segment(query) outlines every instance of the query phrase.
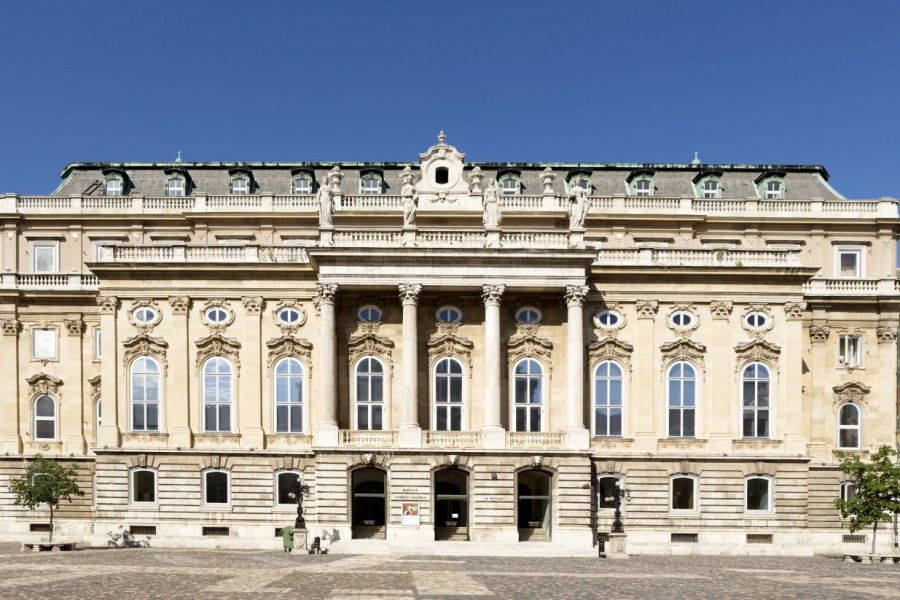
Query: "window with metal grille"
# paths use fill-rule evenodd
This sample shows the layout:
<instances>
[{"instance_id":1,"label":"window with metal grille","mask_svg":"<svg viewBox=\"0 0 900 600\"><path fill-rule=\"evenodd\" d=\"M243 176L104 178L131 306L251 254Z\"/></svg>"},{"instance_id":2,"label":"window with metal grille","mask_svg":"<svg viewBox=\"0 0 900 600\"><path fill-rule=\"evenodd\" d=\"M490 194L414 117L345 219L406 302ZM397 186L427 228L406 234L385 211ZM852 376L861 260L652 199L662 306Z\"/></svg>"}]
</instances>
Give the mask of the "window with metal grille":
<instances>
[{"instance_id":1,"label":"window with metal grille","mask_svg":"<svg viewBox=\"0 0 900 600\"><path fill-rule=\"evenodd\" d=\"M129 528L129 532L134 536L139 535L144 536L157 535L157 527L153 525L130 525Z\"/></svg>"},{"instance_id":2,"label":"window with metal grille","mask_svg":"<svg viewBox=\"0 0 900 600\"><path fill-rule=\"evenodd\" d=\"M867 536L864 534L842 534L842 543L867 543Z\"/></svg>"},{"instance_id":3,"label":"window with metal grille","mask_svg":"<svg viewBox=\"0 0 900 600\"><path fill-rule=\"evenodd\" d=\"M746 536L746 543L751 544L769 544L773 543L773 534L753 533L747 533Z\"/></svg>"},{"instance_id":4,"label":"window with metal grille","mask_svg":"<svg viewBox=\"0 0 900 600\"><path fill-rule=\"evenodd\" d=\"M671 533L671 537L670 539L671 543L698 543L698 533Z\"/></svg>"},{"instance_id":5,"label":"window with metal grille","mask_svg":"<svg viewBox=\"0 0 900 600\"><path fill-rule=\"evenodd\" d=\"M29 532L51 532L50 523L29 523Z\"/></svg>"},{"instance_id":6,"label":"window with metal grille","mask_svg":"<svg viewBox=\"0 0 900 600\"><path fill-rule=\"evenodd\" d=\"M226 537L230 535L230 527L210 526L202 526L202 536L224 536Z\"/></svg>"}]
</instances>

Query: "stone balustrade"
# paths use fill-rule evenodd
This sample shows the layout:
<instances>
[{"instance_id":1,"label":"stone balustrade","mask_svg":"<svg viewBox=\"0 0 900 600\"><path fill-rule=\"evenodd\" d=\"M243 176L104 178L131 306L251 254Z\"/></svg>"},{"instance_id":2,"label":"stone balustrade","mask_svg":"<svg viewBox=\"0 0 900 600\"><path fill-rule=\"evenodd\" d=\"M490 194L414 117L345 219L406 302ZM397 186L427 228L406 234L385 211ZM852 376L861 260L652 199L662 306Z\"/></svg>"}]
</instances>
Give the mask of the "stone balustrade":
<instances>
[{"instance_id":1,"label":"stone balustrade","mask_svg":"<svg viewBox=\"0 0 900 600\"><path fill-rule=\"evenodd\" d=\"M397 446L397 431L357 430L340 430L340 446L365 447L380 448Z\"/></svg>"},{"instance_id":2,"label":"stone balustrade","mask_svg":"<svg viewBox=\"0 0 900 600\"><path fill-rule=\"evenodd\" d=\"M809 281L803 285L803 291L805 295L821 295L836 296L895 295L900 294L900 282L896 279L833 279L817 278Z\"/></svg>"},{"instance_id":3,"label":"stone balustrade","mask_svg":"<svg viewBox=\"0 0 900 600\"><path fill-rule=\"evenodd\" d=\"M602 266L647 266L651 267L662 266L735 267L802 267L798 251L706 249L637 248L639 249L600 249L593 265Z\"/></svg>"},{"instance_id":4,"label":"stone balustrade","mask_svg":"<svg viewBox=\"0 0 900 600\"><path fill-rule=\"evenodd\" d=\"M519 448L529 448L558 449L564 447L565 437L565 433L547 432L506 432L506 447L514 449Z\"/></svg>"},{"instance_id":5,"label":"stone balustrade","mask_svg":"<svg viewBox=\"0 0 900 600\"><path fill-rule=\"evenodd\" d=\"M316 195L284 195L262 194L236 195L198 195L184 197L24 196L0 194L0 214L127 214L132 215L191 212L208 213L251 212L298 212L314 214L318 208ZM898 217L898 200L888 198L873 200L763 200L754 198L734 199L618 195L614 196L591 196L591 213L624 214L657 214L734 216L755 218L809 216L853 218ZM553 212L567 211L569 200L565 195L540 195L501 196L499 200L505 212L518 213ZM336 206L338 211L373 211L402 212L402 198L398 195L341 195ZM420 202L427 202L429 197L423 196Z\"/></svg>"},{"instance_id":6,"label":"stone balustrade","mask_svg":"<svg viewBox=\"0 0 900 600\"><path fill-rule=\"evenodd\" d=\"M308 263L308 256L305 248L297 246L260 246L256 245L214 246L142 246L118 245L102 248L98 262L103 263L260 263Z\"/></svg>"},{"instance_id":7,"label":"stone balustrade","mask_svg":"<svg viewBox=\"0 0 900 600\"><path fill-rule=\"evenodd\" d=\"M449 448L480 448L482 444L482 437L481 432L471 431L423 431L424 439L424 444L426 447Z\"/></svg>"},{"instance_id":8,"label":"stone balustrade","mask_svg":"<svg viewBox=\"0 0 900 600\"><path fill-rule=\"evenodd\" d=\"M99 291L99 278L91 274L52 274L48 273L28 274L6 273L0 277L0 289L40 290L45 291Z\"/></svg>"}]
</instances>

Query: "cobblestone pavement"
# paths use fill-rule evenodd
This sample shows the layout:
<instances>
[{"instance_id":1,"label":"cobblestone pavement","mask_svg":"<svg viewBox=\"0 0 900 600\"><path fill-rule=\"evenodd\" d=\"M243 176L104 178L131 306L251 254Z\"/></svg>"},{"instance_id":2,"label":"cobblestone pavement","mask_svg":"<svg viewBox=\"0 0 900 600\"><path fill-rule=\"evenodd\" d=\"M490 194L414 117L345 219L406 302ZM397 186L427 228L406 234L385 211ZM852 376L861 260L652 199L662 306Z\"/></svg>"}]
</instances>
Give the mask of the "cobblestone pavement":
<instances>
[{"instance_id":1,"label":"cobblestone pavement","mask_svg":"<svg viewBox=\"0 0 900 600\"><path fill-rule=\"evenodd\" d=\"M274 597L338 600L387 600L457 598L527 599L636 598L657 600L667 598L813 598L817 600L856 598L900 598L900 565L845 563L836 558L688 557L633 557L622 562L594 558L446 557L386 555L310 555L272 551L128 549L87 550L59 553L18 553L18 546L0 545L0 599L84 599L125 598L166 599L182 598L251 600Z\"/></svg>"}]
</instances>

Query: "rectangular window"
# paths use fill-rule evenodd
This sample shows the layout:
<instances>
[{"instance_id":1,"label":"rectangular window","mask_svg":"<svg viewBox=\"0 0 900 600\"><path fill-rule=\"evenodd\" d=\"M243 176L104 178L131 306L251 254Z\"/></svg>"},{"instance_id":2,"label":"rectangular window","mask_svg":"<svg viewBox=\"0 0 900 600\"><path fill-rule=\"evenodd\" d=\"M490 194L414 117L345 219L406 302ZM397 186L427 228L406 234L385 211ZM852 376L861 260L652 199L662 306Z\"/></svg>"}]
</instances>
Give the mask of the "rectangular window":
<instances>
[{"instance_id":1,"label":"rectangular window","mask_svg":"<svg viewBox=\"0 0 900 600\"><path fill-rule=\"evenodd\" d=\"M781 182L777 181L768 181L766 187L766 199L782 199L782 186Z\"/></svg>"},{"instance_id":2,"label":"rectangular window","mask_svg":"<svg viewBox=\"0 0 900 600\"><path fill-rule=\"evenodd\" d=\"M58 244L55 242L34 242L32 245L32 272L37 273L54 273L58 272Z\"/></svg>"},{"instance_id":3,"label":"rectangular window","mask_svg":"<svg viewBox=\"0 0 900 600\"><path fill-rule=\"evenodd\" d=\"M703 197L708 199L711 198L718 198L719 196L718 182L713 180L709 180L704 182L703 189Z\"/></svg>"},{"instance_id":4,"label":"rectangular window","mask_svg":"<svg viewBox=\"0 0 900 600\"><path fill-rule=\"evenodd\" d=\"M841 334L838 338L838 367L858 367L862 365L862 335Z\"/></svg>"},{"instance_id":5,"label":"rectangular window","mask_svg":"<svg viewBox=\"0 0 900 600\"><path fill-rule=\"evenodd\" d=\"M838 277L843 278L858 278L862 277L862 250L857 248L855 249L838 249Z\"/></svg>"},{"instance_id":6,"label":"rectangular window","mask_svg":"<svg viewBox=\"0 0 900 600\"><path fill-rule=\"evenodd\" d=\"M106 187L105 196L121 196L122 190L122 181L116 178L106 179Z\"/></svg>"},{"instance_id":7,"label":"rectangular window","mask_svg":"<svg viewBox=\"0 0 900 600\"><path fill-rule=\"evenodd\" d=\"M57 356L57 333L55 328L32 328L32 357L35 359L55 359Z\"/></svg>"},{"instance_id":8,"label":"rectangular window","mask_svg":"<svg viewBox=\"0 0 900 600\"><path fill-rule=\"evenodd\" d=\"M651 196L651 188L652 182L647 179L641 179L635 182L635 196Z\"/></svg>"},{"instance_id":9,"label":"rectangular window","mask_svg":"<svg viewBox=\"0 0 900 600\"><path fill-rule=\"evenodd\" d=\"M100 360L102 357L102 336L100 327L93 330L93 351L95 360Z\"/></svg>"},{"instance_id":10,"label":"rectangular window","mask_svg":"<svg viewBox=\"0 0 900 600\"><path fill-rule=\"evenodd\" d=\"M185 196L185 183L183 179L175 177L168 180L166 189L167 191L167 196L174 197L181 197Z\"/></svg>"}]
</instances>

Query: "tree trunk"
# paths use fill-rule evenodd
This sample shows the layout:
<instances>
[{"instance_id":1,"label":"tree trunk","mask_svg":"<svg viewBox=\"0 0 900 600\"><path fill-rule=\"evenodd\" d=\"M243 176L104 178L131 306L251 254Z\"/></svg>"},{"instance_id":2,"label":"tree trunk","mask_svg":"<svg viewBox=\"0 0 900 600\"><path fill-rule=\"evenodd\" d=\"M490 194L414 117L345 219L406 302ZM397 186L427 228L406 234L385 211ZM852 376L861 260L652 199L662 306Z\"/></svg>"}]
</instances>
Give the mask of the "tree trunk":
<instances>
[{"instance_id":1,"label":"tree trunk","mask_svg":"<svg viewBox=\"0 0 900 600\"><path fill-rule=\"evenodd\" d=\"M49 541L52 545L53 529L54 525L53 520L54 511L53 508L52 503L50 506L50 532Z\"/></svg>"},{"instance_id":2,"label":"tree trunk","mask_svg":"<svg viewBox=\"0 0 900 600\"><path fill-rule=\"evenodd\" d=\"M878 523L878 521L876 521L873 526L873 530L872 543L871 553L874 555L876 551L876 538Z\"/></svg>"}]
</instances>

